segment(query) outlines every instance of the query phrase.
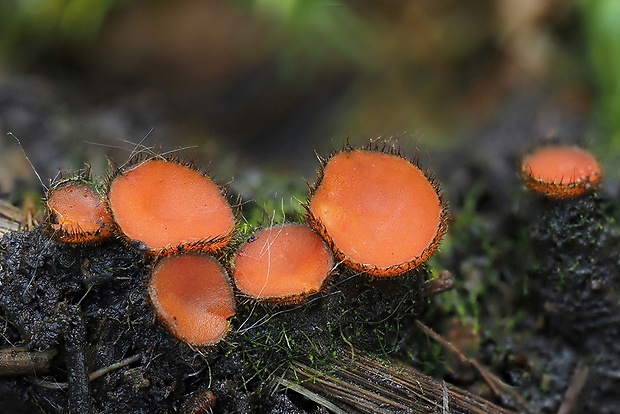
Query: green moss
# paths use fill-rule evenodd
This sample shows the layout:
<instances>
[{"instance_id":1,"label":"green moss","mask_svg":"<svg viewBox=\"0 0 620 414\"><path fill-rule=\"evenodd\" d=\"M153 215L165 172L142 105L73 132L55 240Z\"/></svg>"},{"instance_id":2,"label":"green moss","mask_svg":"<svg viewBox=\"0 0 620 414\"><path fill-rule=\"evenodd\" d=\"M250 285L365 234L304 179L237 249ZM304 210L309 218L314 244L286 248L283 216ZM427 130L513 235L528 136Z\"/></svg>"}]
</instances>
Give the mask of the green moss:
<instances>
[{"instance_id":1,"label":"green moss","mask_svg":"<svg viewBox=\"0 0 620 414\"><path fill-rule=\"evenodd\" d=\"M620 26L618 22L620 18L620 2L613 0L600 0L594 1L580 0L576 2L580 7L586 34L587 50L598 87L598 94L599 114L607 136L603 145L605 152L601 154L607 159L617 160L620 155L620 120L617 115L620 110L620 64Z\"/></svg>"},{"instance_id":2,"label":"green moss","mask_svg":"<svg viewBox=\"0 0 620 414\"><path fill-rule=\"evenodd\" d=\"M523 277L530 250L527 231L523 230L521 219L513 215L508 216L500 223L492 223L487 216L481 215L479 210L488 189L485 185L477 185L467 192L461 206L454 209L451 229L439 252L428 261L431 268L447 268L452 274L455 288L432 299L435 314L439 318L456 315L462 323L472 324L475 333L479 333L483 330L495 326L497 320L506 320L514 318L517 312L510 307L512 300L499 301L501 305L493 300L486 300L490 297L504 297L509 289L516 290L515 296L525 294L528 289L526 281Z\"/></svg>"},{"instance_id":3,"label":"green moss","mask_svg":"<svg viewBox=\"0 0 620 414\"><path fill-rule=\"evenodd\" d=\"M609 343L618 343L610 338L617 335L614 321L619 311L615 298L620 277L620 265L615 252L620 242L620 232L613 217L615 213L613 205L595 195L570 200L542 200L537 207L538 214L532 218L531 229L532 249L537 252L531 266L532 283L540 293L543 308L551 329L562 334L571 342L575 341L578 347L586 347L589 353L607 349Z\"/></svg>"},{"instance_id":4,"label":"green moss","mask_svg":"<svg viewBox=\"0 0 620 414\"><path fill-rule=\"evenodd\" d=\"M66 42L73 45L78 45L91 40L98 35L109 12L118 4L120 0L39 0L29 1L7 0L0 3L0 54L21 62L28 61L40 53L44 53L49 48L57 47Z\"/></svg>"},{"instance_id":5,"label":"green moss","mask_svg":"<svg viewBox=\"0 0 620 414\"><path fill-rule=\"evenodd\" d=\"M365 275L348 273L336 275L331 283L321 292L311 296L303 303L295 305L264 304L249 300L240 305L233 324L236 332L233 336L234 346L228 357L238 358L246 371L245 377L246 383L259 388L296 362L304 363L314 369L328 369L338 350L353 347L364 349L376 354L390 354L395 352L403 338L403 326L410 327L424 304L423 291L427 275L423 270L392 279L372 279Z\"/></svg>"}]
</instances>

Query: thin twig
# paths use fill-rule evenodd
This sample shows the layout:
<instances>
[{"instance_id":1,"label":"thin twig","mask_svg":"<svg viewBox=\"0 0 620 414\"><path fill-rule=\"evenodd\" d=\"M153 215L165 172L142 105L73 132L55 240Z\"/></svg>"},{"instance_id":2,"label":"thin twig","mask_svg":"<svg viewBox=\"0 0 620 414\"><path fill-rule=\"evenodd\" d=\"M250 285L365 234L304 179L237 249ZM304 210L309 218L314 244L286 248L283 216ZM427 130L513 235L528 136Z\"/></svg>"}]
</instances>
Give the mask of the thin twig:
<instances>
[{"instance_id":1,"label":"thin twig","mask_svg":"<svg viewBox=\"0 0 620 414\"><path fill-rule=\"evenodd\" d=\"M309 390L298 384L292 381L290 381L284 378L280 378L278 382L280 386L281 385L304 396L310 400L328 409L336 414L348 414L347 412L341 409L337 406L325 398L318 394Z\"/></svg>"},{"instance_id":2,"label":"thin twig","mask_svg":"<svg viewBox=\"0 0 620 414\"><path fill-rule=\"evenodd\" d=\"M126 358L118 362L102 368L93 372L89 376L89 381L92 381L115 370L119 369L137 361L141 359L141 354L138 354L131 357ZM68 388L68 383L64 382L62 383L43 380L38 380L34 382L36 385L41 386L45 388L57 390L64 390Z\"/></svg>"},{"instance_id":3,"label":"thin twig","mask_svg":"<svg viewBox=\"0 0 620 414\"><path fill-rule=\"evenodd\" d=\"M568 414L573 413L579 399L579 396L588 379L590 370L588 366L580 362L575 369L568 388L567 389L562 403L557 413L558 414Z\"/></svg>"},{"instance_id":4,"label":"thin twig","mask_svg":"<svg viewBox=\"0 0 620 414\"><path fill-rule=\"evenodd\" d=\"M420 321L416 320L416 326L438 343L445 349L458 358L461 362L474 368L493 391L495 395L502 398L506 401L510 401L513 406L524 412L531 412L526 400L512 387L504 382L474 359L466 357L462 352L451 343L429 327L424 324Z\"/></svg>"},{"instance_id":5,"label":"thin twig","mask_svg":"<svg viewBox=\"0 0 620 414\"><path fill-rule=\"evenodd\" d=\"M439 334L429 327L424 324L419 320L416 319L415 323L417 327L423 331L427 335L440 345L458 358L463 364L471 365L470 359L465 356L462 352Z\"/></svg>"},{"instance_id":6,"label":"thin twig","mask_svg":"<svg viewBox=\"0 0 620 414\"><path fill-rule=\"evenodd\" d=\"M30 375L34 373L41 374L48 372L52 358L59 352L54 349L43 351L30 351L23 347L9 347L0 349L0 375Z\"/></svg>"}]
</instances>

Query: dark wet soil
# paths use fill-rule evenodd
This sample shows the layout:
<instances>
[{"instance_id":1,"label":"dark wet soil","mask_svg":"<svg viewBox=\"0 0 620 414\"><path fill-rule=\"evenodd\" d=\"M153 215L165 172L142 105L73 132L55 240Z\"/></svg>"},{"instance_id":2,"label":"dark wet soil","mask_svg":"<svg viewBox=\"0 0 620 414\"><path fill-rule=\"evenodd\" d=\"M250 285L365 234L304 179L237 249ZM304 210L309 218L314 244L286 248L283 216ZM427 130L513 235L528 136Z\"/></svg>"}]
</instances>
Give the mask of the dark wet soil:
<instances>
[{"instance_id":1,"label":"dark wet soil","mask_svg":"<svg viewBox=\"0 0 620 414\"><path fill-rule=\"evenodd\" d=\"M343 345L340 335L359 348L380 351L394 348L401 335L396 327L408 320L409 325L421 305L425 274L417 272L396 280L371 282L367 277L342 275L309 303L293 306L241 303L234 323L235 331L220 345L203 349L192 349L172 336L157 322L148 300L145 287L151 261L119 241L90 247L77 247L52 241L41 228L26 232L10 232L2 240L2 261L0 301L6 327L3 345L23 343L27 349L39 351L54 349L58 353L47 372L0 382L0 396L31 403L45 412L104 412L135 413L194 412L187 407L216 405L216 412L228 413L261 412L283 413L316 411L303 402L295 404L282 394L269 392L269 387L293 359L319 366ZM133 362L89 382L88 375L97 369L111 366L133 356Z\"/></svg>"}]
</instances>

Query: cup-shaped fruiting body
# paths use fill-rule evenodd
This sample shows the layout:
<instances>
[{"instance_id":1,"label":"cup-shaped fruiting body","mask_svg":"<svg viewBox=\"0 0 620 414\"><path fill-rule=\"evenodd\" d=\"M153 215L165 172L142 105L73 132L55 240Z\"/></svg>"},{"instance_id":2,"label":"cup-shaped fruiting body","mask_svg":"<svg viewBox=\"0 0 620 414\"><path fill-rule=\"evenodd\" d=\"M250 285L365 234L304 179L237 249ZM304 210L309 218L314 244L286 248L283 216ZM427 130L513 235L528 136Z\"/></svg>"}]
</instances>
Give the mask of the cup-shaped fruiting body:
<instances>
[{"instance_id":1,"label":"cup-shaped fruiting body","mask_svg":"<svg viewBox=\"0 0 620 414\"><path fill-rule=\"evenodd\" d=\"M395 276L417 268L427 260L437 248L447 228L447 212L437 184L409 160L393 152L385 152L371 148L365 149L347 148L324 161L306 207L308 211L308 221L330 245L338 259L351 268L376 276Z\"/></svg>"},{"instance_id":2,"label":"cup-shaped fruiting body","mask_svg":"<svg viewBox=\"0 0 620 414\"><path fill-rule=\"evenodd\" d=\"M62 181L53 185L49 190L45 201L47 210L47 228L52 237L60 241L68 243L90 243L97 242L112 236L113 221L106 207L103 197L91 183L79 178Z\"/></svg>"},{"instance_id":3,"label":"cup-shaped fruiting body","mask_svg":"<svg viewBox=\"0 0 620 414\"><path fill-rule=\"evenodd\" d=\"M235 225L235 219L233 210L220 189L211 179L192 168L174 161L157 158L140 162L116 174L110 181L108 191L108 205L114 219L123 236L133 244L137 242L148 251L159 254L178 250L180 246L185 250L208 252L220 249L230 241Z\"/></svg>"},{"instance_id":4,"label":"cup-shaped fruiting body","mask_svg":"<svg viewBox=\"0 0 620 414\"><path fill-rule=\"evenodd\" d=\"M567 145L550 145L541 147L523 158L521 166L521 175L525 184L531 191L551 198L560 199L571 198L583 195L593 191L600 185L603 177L602 167L591 153L579 147Z\"/></svg>"},{"instance_id":5,"label":"cup-shaped fruiting body","mask_svg":"<svg viewBox=\"0 0 620 414\"><path fill-rule=\"evenodd\" d=\"M186 254L184 255L169 255L159 261L154 268L150 280L148 290L152 304L158 317L171 332L178 338L194 346L203 346L216 344L225 336L229 329L228 319L235 314L233 294L226 271L213 256L205 254Z\"/></svg>"},{"instance_id":6,"label":"cup-shaped fruiting body","mask_svg":"<svg viewBox=\"0 0 620 414\"><path fill-rule=\"evenodd\" d=\"M233 259L232 275L238 289L244 294L256 299L292 302L305 297L309 294L319 291L330 273L334 264L331 252L316 232L308 226L303 224L284 224L266 228L257 232L239 248Z\"/></svg>"}]
</instances>

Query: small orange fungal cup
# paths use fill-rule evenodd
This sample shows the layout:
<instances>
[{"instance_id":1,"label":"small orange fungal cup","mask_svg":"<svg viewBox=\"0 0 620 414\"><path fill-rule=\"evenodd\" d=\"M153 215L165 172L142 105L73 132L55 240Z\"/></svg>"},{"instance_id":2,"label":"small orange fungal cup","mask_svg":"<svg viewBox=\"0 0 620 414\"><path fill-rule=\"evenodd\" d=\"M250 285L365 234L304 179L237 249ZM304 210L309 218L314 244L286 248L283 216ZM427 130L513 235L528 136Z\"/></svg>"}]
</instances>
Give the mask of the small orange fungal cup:
<instances>
[{"instance_id":1,"label":"small orange fungal cup","mask_svg":"<svg viewBox=\"0 0 620 414\"><path fill-rule=\"evenodd\" d=\"M539 148L524 157L521 164L521 176L526 187L537 194L556 199L564 199L576 197L592 192L598 188L603 178L603 171L601 166L593 155L587 151L576 146L566 145L548 145Z\"/></svg>"},{"instance_id":2,"label":"small orange fungal cup","mask_svg":"<svg viewBox=\"0 0 620 414\"><path fill-rule=\"evenodd\" d=\"M442 199L438 185L413 163L397 153L370 148L357 149L349 147L322 161L322 166L306 205L308 222L330 245L338 259L351 268L375 276L396 276L419 267L434 253L447 229L447 209Z\"/></svg>"},{"instance_id":3,"label":"small orange fungal cup","mask_svg":"<svg viewBox=\"0 0 620 414\"><path fill-rule=\"evenodd\" d=\"M107 239L113 235L113 221L107 209L102 195L98 192L93 184L80 178L73 178L61 181L51 186L47 194L45 201L47 213L47 230L55 240L70 243L94 243Z\"/></svg>"},{"instance_id":4,"label":"small orange fungal cup","mask_svg":"<svg viewBox=\"0 0 620 414\"><path fill-rule=\"evenodd\" d=\"M149 282L148 291L155 313L162 322L177 338L194 346L205 346L217 344L229 330L229 318L235 315L234 297L226 271L215 258L207 254L190 253L182 255L169 255L158 261L154 268Z\"/></svg>"},{"instance_id":5,"label":"small orange fungal cup","mask_svg":"<svg viewBox=\"0 0 620 414\"><path fill-rule=\"evenodd\" d=\"M192 168L175 161L157 158L139 162L115 174L110 180L108 186L108 207L123 237L134 245L137 240L151 253L163 255L180 250L213 252L227 245L232 237L236 222L233 210L220 189L211 179Z\"/></svg>"},{"instance_id":6,"label":"small orange fungal cup","mask_svg":"<svg viewBox=\"0 0 620 414\"><path fill-rule=\"evenodd\" d=\"M233 278L238 289L244 294L255 299L273 301L295 302L304 298L309 294L319 291L328 277L334 265L333 257L330 250L316 232L311 228L304 224L289 223L266 228L258 231L238 249L233 258L232 271Z\"/></svg>"}]
</instances>

